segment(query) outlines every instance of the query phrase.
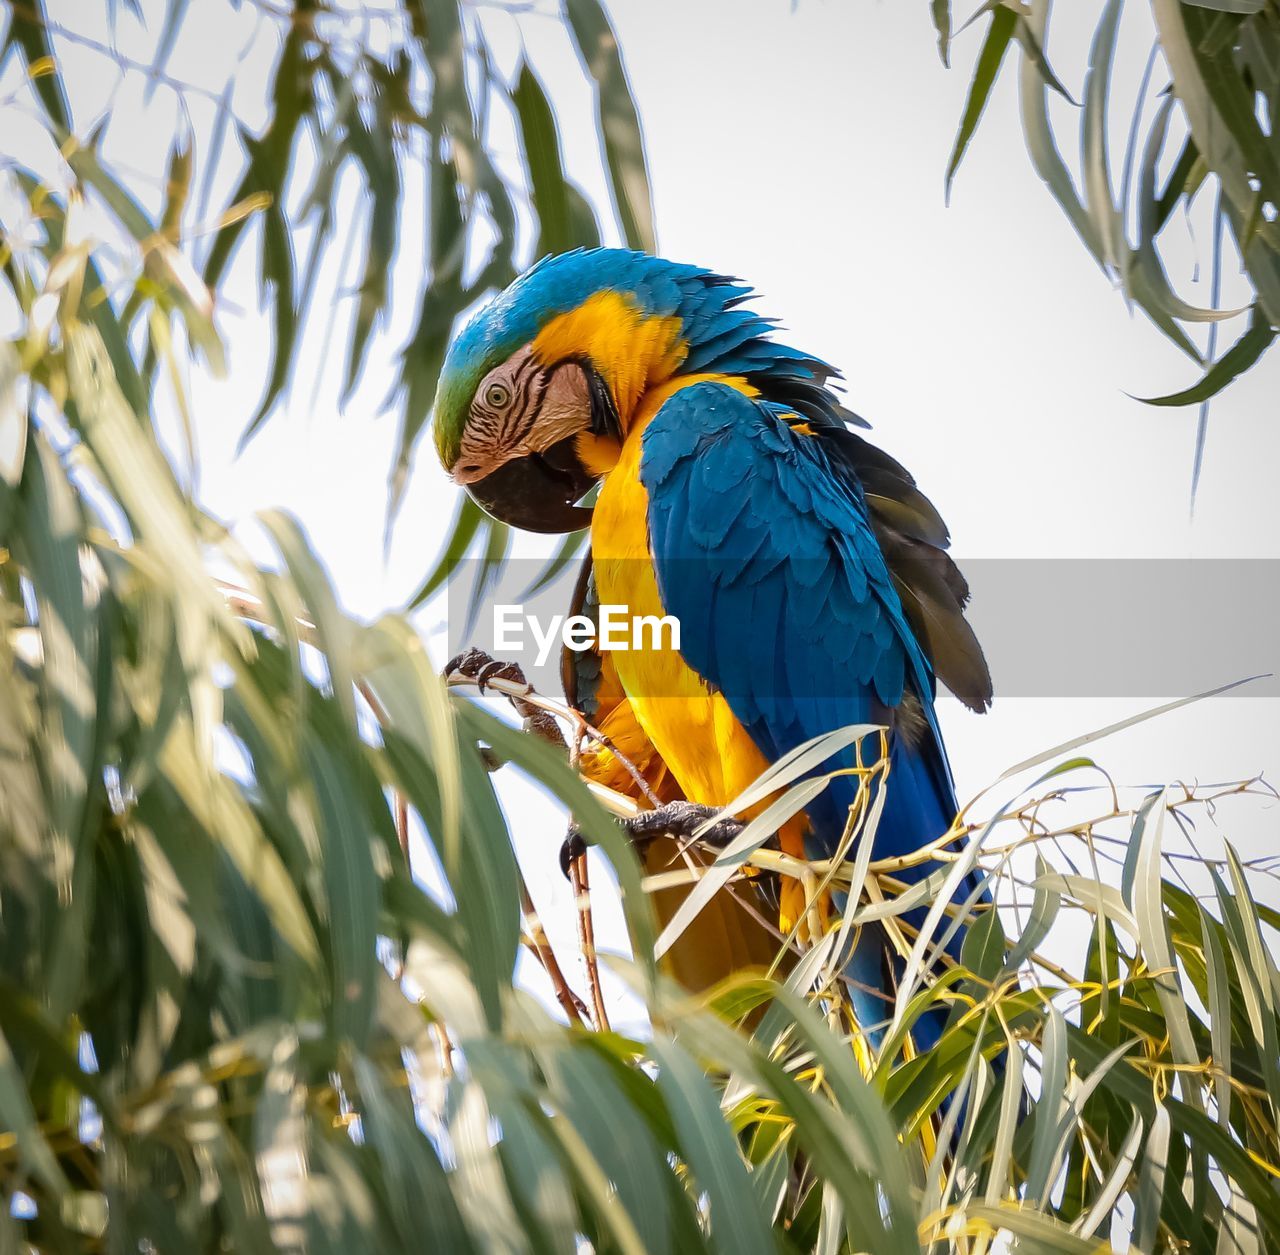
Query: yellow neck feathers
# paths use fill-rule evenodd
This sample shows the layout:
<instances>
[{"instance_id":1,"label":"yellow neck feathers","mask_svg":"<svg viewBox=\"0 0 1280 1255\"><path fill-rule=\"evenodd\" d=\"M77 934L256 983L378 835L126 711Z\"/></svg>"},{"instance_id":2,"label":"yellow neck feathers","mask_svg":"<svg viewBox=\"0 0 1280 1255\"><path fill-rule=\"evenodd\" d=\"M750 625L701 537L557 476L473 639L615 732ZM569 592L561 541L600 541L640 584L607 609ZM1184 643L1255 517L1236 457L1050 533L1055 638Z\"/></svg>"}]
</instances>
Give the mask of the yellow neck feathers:
<instances>
[{"instance_id":1,"label":"yellow neck feathers","mask_svg":"<svg viewBox=\"0 0 1280 1255\"><path fill-rule=\"evenodd\" d=\"M641 397L650 388L670 378L684 360L688 347L680 337L681 321L678 316L645 315L629 298L618 292L605 291L591 296L579 307L551 320L533 341L534 352L543 362L554 362L578 356L588 359L606 382L614 398L625 433Z\"/></svg>"}]
</instances>

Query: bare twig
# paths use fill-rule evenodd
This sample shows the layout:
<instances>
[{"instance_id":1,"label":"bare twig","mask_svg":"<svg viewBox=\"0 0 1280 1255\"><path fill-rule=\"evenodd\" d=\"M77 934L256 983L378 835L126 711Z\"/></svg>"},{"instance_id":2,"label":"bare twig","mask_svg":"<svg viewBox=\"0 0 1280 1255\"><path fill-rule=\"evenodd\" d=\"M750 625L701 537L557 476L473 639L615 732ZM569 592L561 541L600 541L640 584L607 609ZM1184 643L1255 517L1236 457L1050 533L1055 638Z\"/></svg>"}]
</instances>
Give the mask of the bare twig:
<instances>
[{"instance_id":1,"label":"bare twig","mask_svg":"<svg viewBox=\"0 0 1280 1255\"><path fill-rule=\"evenodd\" d=\"M397 836L406 866L410 866L408 820L408 805L407 800L401 792L397 790L393 792L394 817Z\"/></svg>"},{"instance_id":2,"label":"bare twig","mask_svg":"<svg viewBox=\"0 0 1280 1255\"><path fill-rule=\"evenodd\" d=\"M528 937L528 943L549 977L557 999L570 1021L582 1027L589 1013L587 1007L569 985L547 936L523 876L519 874L521 906Z\"/></svg>"},{"instance_id":3,"label":"bare twig","mask_svg":"<svg viewBox=\"0 0 1280 1255\"><path fill-rule=\"evenodd\" d=\"M580 948L586 970L596 1026L599 1031L609 1031L610 1027L604 1001L595 943L594 924L591 909L587 857L584 851L570 862L570 876L578 922Z\"/></svg>"}]
</instances>

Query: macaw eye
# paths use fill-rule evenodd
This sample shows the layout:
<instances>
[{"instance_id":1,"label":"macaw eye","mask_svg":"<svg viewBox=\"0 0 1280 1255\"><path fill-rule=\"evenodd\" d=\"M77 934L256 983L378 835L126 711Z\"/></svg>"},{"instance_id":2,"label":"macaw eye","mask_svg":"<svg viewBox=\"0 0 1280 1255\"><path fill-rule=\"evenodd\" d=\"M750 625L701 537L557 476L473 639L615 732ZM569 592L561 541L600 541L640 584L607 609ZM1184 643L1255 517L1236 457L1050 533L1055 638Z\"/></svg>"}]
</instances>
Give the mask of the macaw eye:
<instances>
[{"instance_id":1,"label":"macaw eye","mask_svg":"<svg viewBox=\"0 0 1280 1255\"><path fill-rule=\"evenodd\" d=\"M508 405L511 399L510 390L502 383L494 382L487 386L484 393L484 400L487 406L494 409L501 409Z\"/></svg>"}]
</instances>

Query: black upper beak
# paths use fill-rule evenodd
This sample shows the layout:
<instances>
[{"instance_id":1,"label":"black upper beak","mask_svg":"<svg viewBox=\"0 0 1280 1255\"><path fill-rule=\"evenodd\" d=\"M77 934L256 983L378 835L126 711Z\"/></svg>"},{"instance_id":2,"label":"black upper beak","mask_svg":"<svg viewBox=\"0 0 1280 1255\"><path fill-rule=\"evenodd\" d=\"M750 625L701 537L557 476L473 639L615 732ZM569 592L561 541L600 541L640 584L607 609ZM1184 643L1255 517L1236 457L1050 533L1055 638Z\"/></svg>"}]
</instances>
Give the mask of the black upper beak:
<instances>
[{"instance_id":1,"label":"black upper beak","mask_svg":"<svg viewBox=\"0 0 1280 1255\"><path fill-rule=\"evenodd\" d=\"M590 526L592 510L576 504L596 482L577 457L573 437L569 437L542 453L530 455L507 462L483 479L468 485L467 490L484 510L499 521L524 530L542 533L566 533Z\"/></svg>"}]
</instances>

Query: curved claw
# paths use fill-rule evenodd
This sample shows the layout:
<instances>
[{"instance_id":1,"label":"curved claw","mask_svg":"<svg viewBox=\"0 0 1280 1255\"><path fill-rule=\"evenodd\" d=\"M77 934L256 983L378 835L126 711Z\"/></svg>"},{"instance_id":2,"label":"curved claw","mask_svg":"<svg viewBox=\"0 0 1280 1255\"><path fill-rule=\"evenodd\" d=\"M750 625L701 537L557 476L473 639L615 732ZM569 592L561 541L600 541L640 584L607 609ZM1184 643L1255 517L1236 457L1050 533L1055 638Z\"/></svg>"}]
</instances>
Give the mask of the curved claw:
<instances>
[{"instance_id":1,"label":"curved claw","mask_svg":"<svg viewBox=\"0 0 1280 1255\"><path fill-rule=\"evenodd\" d=\"M518 686L523 692L508 691L504 694L524 721L524 729L560 748L565 748L565 740L553 715L528 699L536 694L518 663L495 659L483 649L472 647L450 659L443 671L445 678L457 675L473 680L479 693L486 696L490 682L499 678Z\"/></svg>"},{"instance_id":2,"label":"curved claw","mask_svg":"<svg viewBox=\"0 0 1280 1255\"><path fill-rule=\"evenodd\" d=\"M676 801L617 821L633 842L640 844L661 836L668 836L685 842L696 840L721 848L730 844L746 827L741 821L727 816L717 819L721 809L685 801ZM586 851L586 844L576 826L571 826L559 853L560 868L568 879L571 860ZM710 820L716 821L706 827Z\"/></svg>"},{"instance_id":3,"label":"curved claw","mask_svg":"<svg viewBox=\"0 0 1280 1255\"><path fill-rule=\"evenodd\" d=\"M632 817L620 821L633 840L644 840L663 835L686 841L698 840L720 847L728 845L744 829L744 823L727 816L718 818L721 809L686 801L675 801L650 811L643 811Z\"/></svg>"},{"instance_id":4,"label":"curved claw","mask_svg":"<svg viewBox=\"0 0 1280 1255\"><path fill-rule=\"evenodd\" d=\"M490 659L488 663L480 668L475 677L478 690L483 694L487 683L494 679L504 679L528 688L528 682L521 667L516 662L506 662L494 659Z\"/></svg>"},{"instance_id":5,"label":"curved claw","mask_svg":"<svg viewBox=\"0 0 1280 1255\"><path fill-rule=\"evenodd\" d=\"M474 680L479 691L483 694L488 683L494 679L503 679L528 688L528 682L520 665L515 662L495 659L483 649L472 647L449 660L443 671L446 676L457 674Z\"/></svg>"},{"instance_id":6,"label":"curved claw","mask_svg":"<svg viewBox=\"0 0 1280 1255\"><path fill-rule=\"evenodd\" d=\"M573 860L586 852L587 846L581 834L575 825L570 825L568 832L559 852L559 863L562 873L566 880L570 879L570 867Z\"/></svg>"},{"instance_id":7,"label":"curved claw","mask_svg":"<svg viewBox=\"0 0 1280 1255\"><path fill-rule=\"evenodd\" d=\"M495 660L485 651L475 647L471 647L450 659L444 668L444 675L460 674L469 678L474 678L477 671Z\"/></svg>"}]
</instances>

